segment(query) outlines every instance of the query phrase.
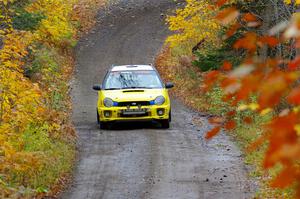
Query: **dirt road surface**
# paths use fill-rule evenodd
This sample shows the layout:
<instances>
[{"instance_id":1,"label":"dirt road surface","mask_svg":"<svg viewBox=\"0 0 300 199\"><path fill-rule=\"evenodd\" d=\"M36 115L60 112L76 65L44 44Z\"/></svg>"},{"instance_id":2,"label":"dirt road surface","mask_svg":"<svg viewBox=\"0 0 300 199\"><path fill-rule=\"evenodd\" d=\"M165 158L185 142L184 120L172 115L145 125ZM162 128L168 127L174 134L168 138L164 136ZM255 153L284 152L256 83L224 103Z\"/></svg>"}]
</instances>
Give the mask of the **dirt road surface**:
<instances>
[{"instance_id":1,"label":"dirt road surface","mask_svg":"<svg viewBox=\"0 0 300 199\"><path fill-rule=\"evenodd\" d=\"M65 199L139 199L144 198L163 199L176 198L180 199L207 198L218 199L250 198L253 192L252 183L247 178L247 172L242 160L240 152L227 136L221 135L208 143L204 138L204 134L210 127L205 117L188 109L174 98L172 103L173 119L170 130L161 130L154 124L149 123L118 125L112 130L100 130L96 123L96 107L97 93L91 89L93 84L100 83L107 69L113 64L143 64L151 63L161 47L165 38L169 33L164 22L164 14L176 6L173 0L134 0L130 1L121 0L99 15L97 25L94 30L80 41L76 50L77 63L75 78L72 91L74 108L74 121L79 137L79 159L75 171L73 184L61 197Z\"/></svg>"}]
</instances>

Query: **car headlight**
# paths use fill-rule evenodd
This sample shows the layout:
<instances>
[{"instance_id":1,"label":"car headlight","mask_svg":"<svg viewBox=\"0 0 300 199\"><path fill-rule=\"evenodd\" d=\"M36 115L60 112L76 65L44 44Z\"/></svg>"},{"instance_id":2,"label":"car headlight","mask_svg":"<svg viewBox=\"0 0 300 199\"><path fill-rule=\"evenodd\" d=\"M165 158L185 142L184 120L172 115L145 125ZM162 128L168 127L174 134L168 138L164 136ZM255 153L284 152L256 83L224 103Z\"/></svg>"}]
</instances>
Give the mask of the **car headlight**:
<instances>
[{"instance_id":1,"label":"car headlight","mask_svg":"<svg viewBox=\"0 0 300 199\"><path fill-rule=\"evenodd\" d=\"M109 98L105 98L103 102L104 102L104 106L107 107L112 107L114 104L113 100Z\"/></svg>"},{"instance_id":2,"label":"car headlight","mask_svg":"<svg viewBox=\"0 0 300 199\"><path fill-rule=\"evenodd\" d=\"M155 99L154 103L155 101L155 105L161 105L165 103L165 98L163 96L159 96Z\"/></svg>"}]
</instances>

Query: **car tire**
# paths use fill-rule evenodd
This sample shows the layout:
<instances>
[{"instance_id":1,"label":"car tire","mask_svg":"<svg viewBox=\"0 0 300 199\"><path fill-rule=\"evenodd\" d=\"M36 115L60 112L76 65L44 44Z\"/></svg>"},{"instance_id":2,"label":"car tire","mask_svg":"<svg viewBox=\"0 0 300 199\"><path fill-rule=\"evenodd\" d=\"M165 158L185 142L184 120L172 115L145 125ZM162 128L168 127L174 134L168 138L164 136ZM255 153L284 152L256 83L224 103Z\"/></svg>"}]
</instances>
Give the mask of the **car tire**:
<instances>
[{"instance_id":1,"label":"car tire","mask_svg":"<svg viewBox=\"0 0 300 199\"><path fill-rule=\"evenodd\" d=\"M97 111L97 124L100 125L100 118L98 110Z\"/></svg>"},{"instance_id":2,"label":"car tire","mask_svg":"<svg viewBox=\"0 0 300 199\"><path fill-rule=\"evenodd\" d=\"M108 127L110 127L108 122L100 122L99 125L100 129L105 130L110 128Z\"/></svg>"},{"instance_id":3,"label":"car tire","mask_svg":"<svg viewBox=\"0 0 300 199\"><path fill-rule=\"evenodd\" d=\"M161 128L166 129L168 129L170 126L170 120L168 119L164 119L166 120L161 120L160 123L161 124Z\"/></svg>"}]
</instances>

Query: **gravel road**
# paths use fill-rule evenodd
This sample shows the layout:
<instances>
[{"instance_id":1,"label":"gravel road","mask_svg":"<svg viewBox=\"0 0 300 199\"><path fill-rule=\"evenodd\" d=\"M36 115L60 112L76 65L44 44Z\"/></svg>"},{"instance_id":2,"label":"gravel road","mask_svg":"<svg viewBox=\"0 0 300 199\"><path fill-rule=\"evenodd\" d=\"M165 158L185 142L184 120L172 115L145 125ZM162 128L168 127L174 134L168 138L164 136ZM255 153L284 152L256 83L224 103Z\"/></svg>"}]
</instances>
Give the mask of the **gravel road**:
<instances>
[{"instance_id":1,"label":"gravel road","mask_svg":"<svg viewBox=\"0 0 300 199\"><path fill-rule=\"evenodd\" d=\"M163 199L174 198L178 199L209 198L215 199L220 198L250 198L254 191L253 184L247 177L247 170L243 163L241 153L229 138L223 134L208 143L204 138L204 134L210 127L205 117L187 108L174 98L172 103L173 119L170 130L159 129L155 124L147 123L134 123L118 125L112 130L100 130L96 123L96 105L97 95L91 88L93 84L101 82L106 70L113 64L140 64L151 63L161 47L165 37L169 33L164 23L164 15L177 5L171 0L118 0L120 1L99 14L97 26L92 30L90 34L82 38L76 49L77 67L72 92L74 108L73 118L79 138L79 157L74 175L74 182L66 192L62 194L61 198L70 199L98 199L102 198L121 199L137 199L144 198Z\"/></svg>"}]
</instances>

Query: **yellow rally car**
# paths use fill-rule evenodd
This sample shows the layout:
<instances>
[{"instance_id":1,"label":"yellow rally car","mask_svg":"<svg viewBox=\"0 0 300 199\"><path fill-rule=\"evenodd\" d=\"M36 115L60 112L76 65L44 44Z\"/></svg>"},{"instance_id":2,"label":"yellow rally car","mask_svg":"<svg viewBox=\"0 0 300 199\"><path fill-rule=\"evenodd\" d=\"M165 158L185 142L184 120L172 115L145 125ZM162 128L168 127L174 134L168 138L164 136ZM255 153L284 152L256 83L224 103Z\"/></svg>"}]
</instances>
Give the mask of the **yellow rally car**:
<instances>
[{"instance_id":1,"label":"yellow rally car","mask_svg":"<svg viewBox=\"0 0 300 199\"><path fill-rule=\"evenodd\" d=\"M171 120L171 109L170 100L167 89L174 87L172 83L163 84L161 79L156 69L150 65L124 65L122 66L112 66L110 70L107 73L103 81L102 85L94 85L93 89L98 91L97 118L98 123L101 129L107 129L110 123L118 121L148 121L154 120L161 123L162 128L169 128L169 124Z\"/></svg>"}]
</instances>

